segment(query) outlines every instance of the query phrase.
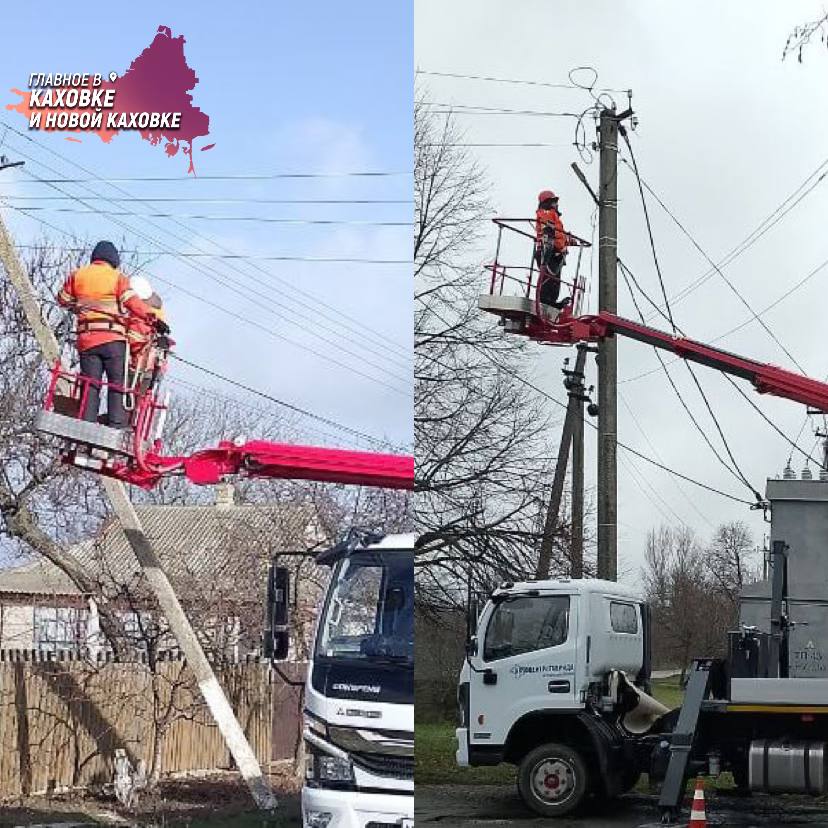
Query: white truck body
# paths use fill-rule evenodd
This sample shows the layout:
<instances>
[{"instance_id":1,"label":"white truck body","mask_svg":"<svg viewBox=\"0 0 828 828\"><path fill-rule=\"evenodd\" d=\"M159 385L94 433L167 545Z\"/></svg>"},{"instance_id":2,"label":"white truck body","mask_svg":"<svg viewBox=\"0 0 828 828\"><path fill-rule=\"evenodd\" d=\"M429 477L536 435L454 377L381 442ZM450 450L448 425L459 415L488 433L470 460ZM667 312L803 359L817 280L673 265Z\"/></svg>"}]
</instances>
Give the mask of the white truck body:
<instances>
[{"instance_id":1,"label":"white truck body","mask_svg":"<svg viewBox=\"0 0 828 828\"><path fill-rule=\"evenodd\" d=\"M413 827L414 811L413 753L414 743L413 653L413 559L415 535L387 535L382 540L359 547L334 564L316 626L313 655L306 680L304 734L307 756L306 783L302 792L303 824L308 828L365 828L369 826Z\"/></svg>"},{"instance_id":2,"label":"white truck body","mask_svg":"<svg viewBox=\"0 0 828 828\"><path fill-rule=\"evenodd\" d=\"M478 746L492 752L505 745L512 729L524 716L545 710L576 711L584 709L586 692L590 684L601 681L612 670L620 670L633 678L643 666L644 654L642 603L635 591L618 583L596 579L575 580L561 579L517 583L495 591L481 613L477 629L477 648L463 664L459 684L468 686L467 716L457 732L458 748L456 757L459 765L466 766ZM523 640L497 650L489 626L496 612L502 613L511 606L525 619L526 630ZM555 613L556 627L543 636L534 618L541 616L544 603Z\"/></svg>"}]
</instances>

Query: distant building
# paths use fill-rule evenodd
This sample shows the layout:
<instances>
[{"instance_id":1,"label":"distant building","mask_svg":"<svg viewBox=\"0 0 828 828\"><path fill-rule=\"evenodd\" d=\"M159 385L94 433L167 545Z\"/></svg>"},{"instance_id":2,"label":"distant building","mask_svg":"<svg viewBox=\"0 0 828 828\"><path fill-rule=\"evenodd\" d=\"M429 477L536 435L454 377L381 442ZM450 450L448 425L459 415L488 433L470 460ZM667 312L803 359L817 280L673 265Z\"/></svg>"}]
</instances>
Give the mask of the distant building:
<instances>
[{"instance_id":1,"label":"distant building","mask_svg":"<svg viewBox=\"0 0 828 828\"><path fill-rule=\"evenodd\" d=\"M294 658L303 661L310 645L313 620L327 571L318 569L305 551L319 545L323 534L312 505L287 502L269 505L237 505L231 485L218 486L214 504L203 506L137 506L138 515L209 656L235 658L260 651L268 566L274 554L293 571ZM21 565L0 570L0 650L90 650L92 654L106 646L100 632L98 606L91 595L84 594L60 568L40 557ZM67 552L95 582L120 620L130 644L139 650L176 648L152 599L135 556L119 524L108 522L97 537L70 548Z\"/></svg>"}]
</instances>

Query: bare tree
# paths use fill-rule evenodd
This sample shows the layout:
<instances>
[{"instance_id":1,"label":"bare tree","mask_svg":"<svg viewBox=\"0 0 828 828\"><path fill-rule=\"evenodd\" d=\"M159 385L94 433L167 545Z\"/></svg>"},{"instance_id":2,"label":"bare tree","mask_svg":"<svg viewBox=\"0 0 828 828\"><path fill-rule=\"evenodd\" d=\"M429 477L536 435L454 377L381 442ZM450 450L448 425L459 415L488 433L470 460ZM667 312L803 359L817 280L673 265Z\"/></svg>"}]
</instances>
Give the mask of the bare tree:
<instances>
[{"instance_id":1,"label":"bare tree","mask_svg":"<svg viewBox=\"0 0 828 828\"><path fill-rule=\"evenodd\" d=\"M754 582L759 576L756 559L757 555L752 535L746 524L740 520L720 525L715 532L706 553L705 562L715 587L731 605L733 612L733 622L737 621L738 600L740 592L746 584Z\"/></svg>"},{"instance_id":2,"label":"bare tree","mask_svg":"<svg viewBox=\"0 0 828 828\"><path fill-rule=\"evenodd\" d=\"M735 627L738 620L738 599L742 587L756 578L753 543L749 530L741 521L719 526L708 546L703 545L690 529L663 526L648 533L644 567L642 573L646 596L653 613L653 634L654 656L657 662L680 668L683 675L693 658L722 655L725 651L727 632Z\"/></svg>"},{"instance_id":3,"label":"bare tree","mask_svg":"<svg viewBox=\"0 0 828 828\"><path fill-rule=\"evenodd\" d=\"M534 573L551 468L550 420L537 395L521 380L526 353L524 343L505 336L476 309L482 276L476 248L487 228L489 213L483 172L462 146L452 117L438 118L421 102L415 105L415 426L417 500L416 515L424 546L417 560L418 591L432 603L456 606L461 600L469 576L480 590L505 579L529 577Z\"/></svg>"}]
</instances>

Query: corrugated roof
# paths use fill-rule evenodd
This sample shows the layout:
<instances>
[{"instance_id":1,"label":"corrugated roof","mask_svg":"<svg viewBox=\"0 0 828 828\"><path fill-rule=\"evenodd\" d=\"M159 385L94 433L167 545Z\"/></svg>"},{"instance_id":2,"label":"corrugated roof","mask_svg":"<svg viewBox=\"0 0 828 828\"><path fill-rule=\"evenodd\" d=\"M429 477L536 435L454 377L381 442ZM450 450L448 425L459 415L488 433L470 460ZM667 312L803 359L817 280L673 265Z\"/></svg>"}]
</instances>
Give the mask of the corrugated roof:
<instances>
[{"instance_id":1,"label":"corrugated roof","mask_svg":"<svg viewBox=\"0 0 828 828\"><path fill-rule=\"evenodd\" d=\"M317 529L313 507L303 504L280 504L276 505L206 506L138 506L137 511L147 535L177 591L184 591L191 584L247 587L251 580L261 583L263 573L271 557L276 553L305 550L313 545ZM128 583L141 571L120 524L110 522L99 537L85 541L68 550L91 575L110 585ZM60 570L48 562L40 559L34 562L0 571L0 593L77 594L78 590Z\"/></svg>"}]
</instances>

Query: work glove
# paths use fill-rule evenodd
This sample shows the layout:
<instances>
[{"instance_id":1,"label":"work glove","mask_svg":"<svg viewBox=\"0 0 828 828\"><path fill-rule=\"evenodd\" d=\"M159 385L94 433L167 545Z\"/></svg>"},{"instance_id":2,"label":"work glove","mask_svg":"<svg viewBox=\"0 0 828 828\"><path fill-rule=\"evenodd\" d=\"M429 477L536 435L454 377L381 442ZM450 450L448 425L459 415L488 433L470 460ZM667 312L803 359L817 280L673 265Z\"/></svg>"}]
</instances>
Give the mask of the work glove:
<instances>
[{"instance_id":1,"label":"work glove","mask_svg":"<svg viewBox=\"0 0 828 828\"><path fill-rule=\"evenodd\" d=\"M154 324L155 329L159 334L164 335L168 335L171 330L168 324L162 320L158 319Z\"/></svg>"}]
</instances>

